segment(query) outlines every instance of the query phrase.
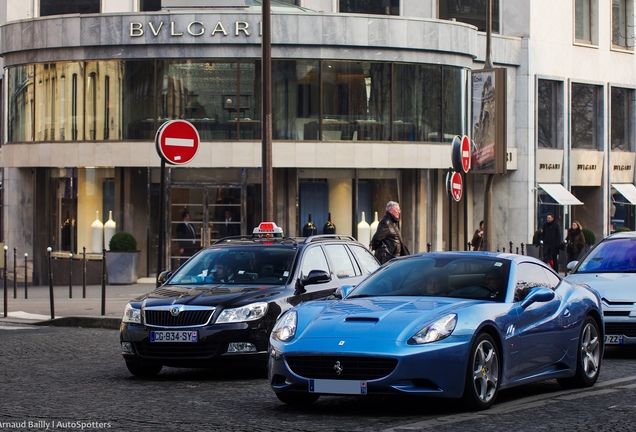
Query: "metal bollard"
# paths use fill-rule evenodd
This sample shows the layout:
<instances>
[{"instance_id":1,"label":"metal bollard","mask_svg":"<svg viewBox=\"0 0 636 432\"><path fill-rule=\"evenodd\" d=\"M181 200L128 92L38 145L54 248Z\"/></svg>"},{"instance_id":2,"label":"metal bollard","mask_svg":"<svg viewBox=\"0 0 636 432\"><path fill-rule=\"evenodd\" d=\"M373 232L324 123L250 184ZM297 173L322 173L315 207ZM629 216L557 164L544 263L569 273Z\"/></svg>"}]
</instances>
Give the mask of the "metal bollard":
<instances>
[{"instance_id":1,"label":"metal bollard","mask_svg":"<svg viewBox=\"0 0 636 432\"><path fill-rule=\"evenodd\" d=\"M433 245L429 242L428 244L427 242L427 252L431 252L432 246Z\"/></svg>"},{"instance_id":2,"label":"metal bollard","mask_svg":"<svg viewBox=\"0 0 636 432\"><path fill-rule=\"evenodd\" d=\"M525 244L524 246L524 243L521 243L521 255L525 255L524 248Z\"/></svg>"},{"instance_id":3,"label":"metal bollard","mask_svg":"<svg viewBox=\"0 0 636 432\"><path fill-rule=\"evenodd\" d=\"M25 262L24 270L25 268L24 279L25 299L29 298L28 297L28 283L27 279L28 275L28 253L25 253L24 255L25 259L24 264Z\"/></svg>"},{"instance_id":4,"label":"metal bollard","mask_svg":"<svg viewBox=\"0 0 636 432\"><path fill-rule=\"evenodd\" d=\"M8 246L4 245L4 274L3 278L4 302L4 317L6 318L8 315L8 302L7 269L7 256Z\"/></svg>"},{"instance_id":5,"label":"metal bollard","mask_svg":"<svg viewBox=\"0 0 636 432\"><path fill-rule=\"evenodd\" d=\"M54 301L53 280L51 256L52 247L48 247L47 250L48 254L49 286L50 307L51 315L51 319L55 319Z\"/></svg>"},{"instance_id":6,"label":"metal bollard","mask_svg":"<svg viewBox=\"0 0 636 432\"><path fill-rule=\"evenodd\" d=\"M86 287L87 283L86 278L87 272L86 253L86 248L84 245L83 250L83 298L86 298Z\"/></svg>"},{"instance_id":7,"label":"metal bollard","mask_svg":"<svg viewBox=\"0 0 636 432\"><path fill-rule=\"evenodd\" d=\"M14 299L17 299L17 248L14 247L13 266L13 279L14 295Z\"/></svg>"},{"instance_id":8,"label":"metal bollard","mask_svg":"<svg viewBox=\"0 0 636 432\"><path fill-rule=\"evenodd\" d=\"M511 240L509 243L509 250L511 254L513 250L513 243Z\"/></svg>"},{"instance_id":9,"label":"metal bollard","mask_svg":"<svg viewBox=\"0 0 636 432\"><path fill-rule=\"evenodd\" d=\"M73 258L73 254L71 253L69 253L69 298L72 298L72 272Z\"/></svg>"},{"instance_id":10,"label":"metal bollard","mask_svg":"<svg viewBox=\"0 0 636 432\"><path fill-rule=\"evenodd\" d=\"M106 250L107 249L103 248L102 255L102 279L101 306L101 315L104 316L105 314L106 290L106 280L107 276L106 271Z\"/></svg>"}]
</instances>

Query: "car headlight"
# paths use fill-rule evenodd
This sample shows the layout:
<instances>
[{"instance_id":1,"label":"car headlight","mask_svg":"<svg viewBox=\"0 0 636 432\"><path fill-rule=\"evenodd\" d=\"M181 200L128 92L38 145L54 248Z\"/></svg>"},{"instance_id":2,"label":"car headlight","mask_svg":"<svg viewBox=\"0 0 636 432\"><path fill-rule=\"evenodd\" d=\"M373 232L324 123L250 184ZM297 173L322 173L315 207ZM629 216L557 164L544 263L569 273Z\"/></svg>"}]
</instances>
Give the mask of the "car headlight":
<instances>
[{"instance_id":1,"label":"car headlight","mask_svg":"<svg viewBox=\"0 0 636 432\"><path fill-rule=\"evenodd\" d=\"M284 342L291 340L295 335L297 328L297 313L294 311L289 311L280 318L275 325L272 331L271 337L277 340Z\"/></svg>"},{"instance_id":2,"label":"car headlight","mask_svg":"<svg viewBox=\"0 0 636 432\"><path fill-rule=\"evenodd\" d=\"M218 323L244 322L257 320L262 318L268 312L268 304L265 302L259 302L236 308L227 309L223 310L216 321Z\"/></svg>"},{"instance_id":3,"label":"car headlight","mask_svg":"<svg viewBox=\"0 0 636 432\"><path fill-rule=\"evenodd\" d=\"M457 324L457 314L449 314L424 327L409 339L408 344L412 345L429 343L441 340L451 335Z\"/></svg>"},{"instance_id":4,"label":"car headlight","mask_svg":"<svg viewBox=\"0 0 636 432\"><path fill-rule=\"evenodd\" d=\"M135 308L129 302L125 307L124 313L122 319L123 322L128 323L134 323L141 324L141 309Z\"/></svg>"}]
</instances>

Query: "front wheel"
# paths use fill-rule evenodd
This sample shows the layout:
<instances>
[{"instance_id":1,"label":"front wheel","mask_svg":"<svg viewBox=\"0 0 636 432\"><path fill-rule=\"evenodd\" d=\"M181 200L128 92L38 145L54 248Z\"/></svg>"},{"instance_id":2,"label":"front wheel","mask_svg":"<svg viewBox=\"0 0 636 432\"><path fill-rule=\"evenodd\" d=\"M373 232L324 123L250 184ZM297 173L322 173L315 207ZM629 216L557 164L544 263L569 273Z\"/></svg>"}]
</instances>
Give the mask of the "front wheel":
<instances>
[{"instance_id":1,"label":"front wheel","mask_svg":"<svg viewBox=\"0 0 636 432\"><path fill-rule=\"evenodd\" d=\"M498 348L493 338L486 333L481 333L477 337L472 346L469 356L465 387L463 398L469 409L482 410L489 408L495 401L499 387L500 366Z\"/></svg>"},{"instance_id":2,"label":"front wheel","mask_svg":"<svg viewBox=\"0 0 636 432\"><path fill-rule=\"evenodd\" d=\"M126 365L130 373L135 376L140 377L152 377L157 376L160 372L163 366L160 364L146 364L129 361L126 361Z\"/></svg>"},{"instance_id":3,"label":"front wheel","mask_svg":"<svg viewBox=\"0 0 636 432\"><path fill-rule=\"evenodd\" d=\"M305 406L310 405L317 401L319 397L319 395L312 393L276 393L276 395L280 401L288 405L295 406Z\"/></svg>"},{"instance_id":4,"label":"front wheel","mask_svg":"<svg viewBox=\"0 0 636 432\"><path fill-rule=\"evenodd\" d=\"M557 381L562 385L568 387L590 387L594 385L598 378L600 371L603 352L603 344L600 338L599 326L596 320L588 316L584 321L578 343L577 362L575 374L573 377L561 379Z\"/></svg>"}]
</instances>

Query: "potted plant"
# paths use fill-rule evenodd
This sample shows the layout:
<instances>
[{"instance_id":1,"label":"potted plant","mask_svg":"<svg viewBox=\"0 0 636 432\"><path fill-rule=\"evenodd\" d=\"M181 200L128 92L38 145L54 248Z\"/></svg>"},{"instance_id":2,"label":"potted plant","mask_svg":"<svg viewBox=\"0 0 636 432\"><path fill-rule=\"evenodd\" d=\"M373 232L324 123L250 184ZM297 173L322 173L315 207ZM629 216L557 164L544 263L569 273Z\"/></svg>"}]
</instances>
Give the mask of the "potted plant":
<instances>
[{"instance_id":1,"label":"potted plant","mask_svg":"<svg viewBox=\"0 0 636 432\"><path fill-rule=\"evenodd\" d=\"M123 231L114 234L109 242L109 249L106 253L106 267L109 284L129 284L136 283L138 276L138 260L139 252L137 249L137 242L134 236L130 233Z\"/></svg>"}]
</instances>

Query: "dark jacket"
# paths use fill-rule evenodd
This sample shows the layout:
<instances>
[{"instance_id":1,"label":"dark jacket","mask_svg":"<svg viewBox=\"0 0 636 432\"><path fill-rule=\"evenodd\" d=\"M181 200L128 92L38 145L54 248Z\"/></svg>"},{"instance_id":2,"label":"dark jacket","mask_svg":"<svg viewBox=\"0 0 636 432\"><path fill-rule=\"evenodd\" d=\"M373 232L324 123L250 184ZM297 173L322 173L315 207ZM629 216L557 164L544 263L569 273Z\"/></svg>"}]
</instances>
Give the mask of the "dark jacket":
<instances>
[{"instance_id":1,"label":"dark jacket","mask_svg":"<svg viewBox=\"0 0 636 432\"><path fill-rule=\"evenodd\" d=\"M544 257L555 257L559 254L560 246L563 241L561 226L559 224L555 219L551 222L547 222L543 225L541 237L543 241L543 253Z\"/></svg>"},{"instance_id":2,"label":"dark jacket","mask_svg":"<svg viewBox=\"0 0 636 432\"><path fill-rule=\"evenodd\" d=\"M579 257L585 246L585 236L580 228L572 229L570 228L566 237L568 258L570 260L578 260Z\"/></svg>"},{"instance_id":3,"label":"dark jacket","mask_svg":"<svg viewBox=\"0 0 636 432\"><path fill-rule=\"evenodd\" d=\"M370 246L379 262L383 264L393 258L398 256L409 255L410 253L403 241L397 222L398 222L388 211L379 222L377 230L373 236Z\"/></svg>"}]
</instances>

